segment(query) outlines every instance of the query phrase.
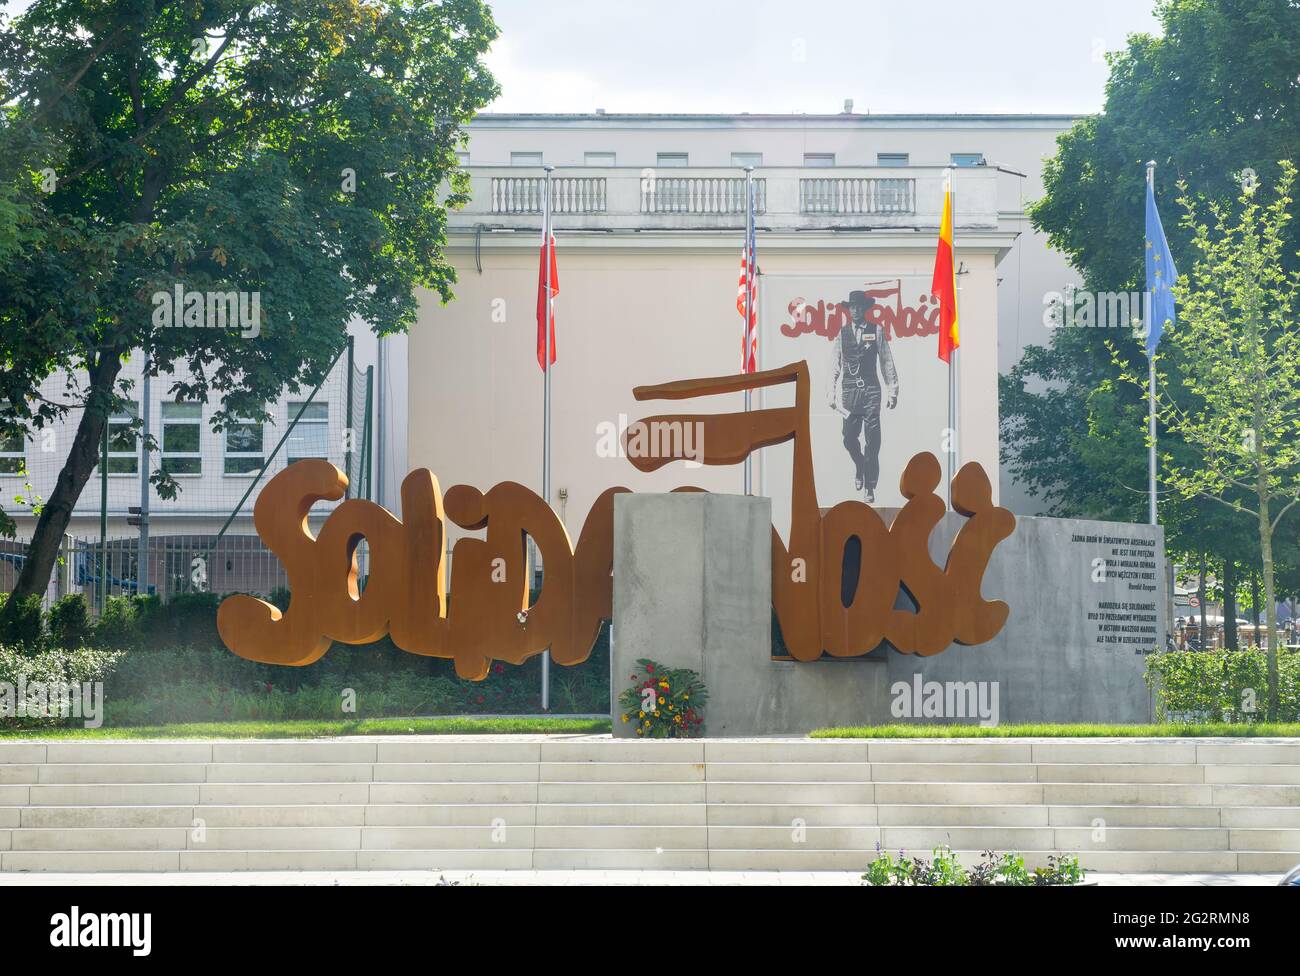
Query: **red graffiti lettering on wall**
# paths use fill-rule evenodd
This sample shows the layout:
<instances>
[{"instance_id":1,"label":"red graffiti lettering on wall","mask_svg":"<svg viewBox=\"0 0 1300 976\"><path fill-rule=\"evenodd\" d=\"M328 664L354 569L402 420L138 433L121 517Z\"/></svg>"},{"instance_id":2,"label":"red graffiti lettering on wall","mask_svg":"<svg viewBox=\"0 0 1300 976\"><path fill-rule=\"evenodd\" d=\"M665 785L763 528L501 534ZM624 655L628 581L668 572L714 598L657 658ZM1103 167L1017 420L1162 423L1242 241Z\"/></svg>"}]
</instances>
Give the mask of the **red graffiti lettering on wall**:
<instances>
[{"instance_id":1,"label":"red graffiti lettering on wall","mask_svg":"<svg viewBox=\"0 0 1300 976\"><path fill-rule=\"evenodd\" d=\"M937 334L939 327L939 307L930 294L919 294L915 305L904 305L902 299L902 282L896 281L892 283L869 282L863 289L875 302L867 311L868 322L883 327L887 339L925 337ZM814 304L798 296L788 304L788 312L792 321L780 325L780 332L791 339L806 334L815 334L833 341L850 319L847 306L840 301L820 299Z\"/></svg>"}]
</instances>

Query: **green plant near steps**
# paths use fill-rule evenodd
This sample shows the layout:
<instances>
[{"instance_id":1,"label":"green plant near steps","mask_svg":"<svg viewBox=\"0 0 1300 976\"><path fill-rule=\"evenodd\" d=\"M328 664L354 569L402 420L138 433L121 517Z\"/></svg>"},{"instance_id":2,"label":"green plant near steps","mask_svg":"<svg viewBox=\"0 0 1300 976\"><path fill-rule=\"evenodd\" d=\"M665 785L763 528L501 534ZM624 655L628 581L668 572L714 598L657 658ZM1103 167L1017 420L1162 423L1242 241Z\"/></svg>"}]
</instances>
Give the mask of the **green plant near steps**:
<instances>
[{"instance_id":1,"label":"green plant near steps","mask_svg":"<svg viewBox=\"0 0 1300 976\"><path fill-rule=\"evenodd\" d=\"M700 735L703 729L703 708L707 701L707 690L699 674L688 669L669 669L651 659L638 659L636 672L629 677L633 684L621 693L618 700L621 711L620 722L634 725L636 735L646 738L686 738Z\"/></svg>"},{"instance_id":2,"label":"green plant near steps","mask_svg":"<svg viewBox=\"0 0 1300 976\"><path fill-rule=\"evenodd\" d=\"M920 857L909 858L903 850L896 857L877 846L878 855L861 878L869 886L1063 886L1080 884L1086 875L1077 857L1070 855L1050 855L1047 867L1028 871L1021 854L1009 852L999 855L990 850L984 851L980 862L969 870L964 867L949 847L941 845L933 850L930 861Z\"/></svg>"},{"instance_id":3,"label":"green plant near steps","mask_svg":"<svg viewBox=\"0 0 1300 976\"><path fill-rule=\"evenodd\" d=\"M1155 693L1157 718L1163 722L1205 722L1256 723L1265 721L1268 680L1266 653L1259 648L1236 651L1182 651L1148 656L1146 664L1146 681ZM1278 654L1278 713L1280 722L1300 721L1300 652L1281 649Z\"/></svg>"}]
</instances>

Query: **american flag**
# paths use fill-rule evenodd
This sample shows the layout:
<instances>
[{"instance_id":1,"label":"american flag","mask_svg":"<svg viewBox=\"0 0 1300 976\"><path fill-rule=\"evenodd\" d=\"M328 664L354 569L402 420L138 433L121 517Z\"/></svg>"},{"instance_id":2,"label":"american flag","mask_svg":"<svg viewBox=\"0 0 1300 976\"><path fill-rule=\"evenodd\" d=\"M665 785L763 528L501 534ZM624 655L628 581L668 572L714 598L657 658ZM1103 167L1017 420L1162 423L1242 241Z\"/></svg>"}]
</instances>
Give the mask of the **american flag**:
<instances>
[{"instance_id":1,"label":"american flag","mask_svg":"<svg viewBox=\"0 0 1300 976\"><path fill-rule=\"evenodd\" d=\"M757 350L758 346L757 323L757 278L760 273L756 261L756 244L752 219L748 221L748 228L745 243L742 248L741 270L739 275L736 308L742 319L746 318L747 295L750 313L746 322L742 343L742 356L741 371L745 373L753 373L757 371Z\"/></svg>"}]
</instances>

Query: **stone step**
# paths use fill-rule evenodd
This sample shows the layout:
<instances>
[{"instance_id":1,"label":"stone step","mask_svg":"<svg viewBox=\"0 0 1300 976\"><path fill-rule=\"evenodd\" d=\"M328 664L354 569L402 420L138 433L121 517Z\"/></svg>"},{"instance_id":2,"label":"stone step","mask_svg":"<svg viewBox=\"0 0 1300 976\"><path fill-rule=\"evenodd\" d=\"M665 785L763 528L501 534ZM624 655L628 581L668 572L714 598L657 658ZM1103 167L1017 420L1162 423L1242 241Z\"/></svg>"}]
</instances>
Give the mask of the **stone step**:
<instances>
[{"instance_id":1,"label":"stone step","mask_svg":"<svg viewBox=\"0 0 1300 976\"><path fill-rule=\"evenodd\" d=\"M158 851L0 851L0 871L57 872L126 872L278 870L444 870L571 869L864 871L875 852L830 850L701 850L675 851L560 849L536 850L498 849L490 850L230 851L208 850ZM1097 872L1283 872L1296 864L1296 855L1272 852L1096 851L1083 855L1083 866ZM1025 862L1029 868L1044 866L1051 851L1022 851ZM980 859L981 851L956 851L961 861L972 865Z\"/></svg>"},{"instance_id":2,"label":"stone step","mask_svg":"<svg viewBox=\"0 0 1300 976\"><path fill-rule=\"evenodd\" d=\"M187 764L215 762L292 763L517 762L633 761L716 762L803 762L1111 764L1261 764L1300 765L1300 741L1258 739L1226 740L1183 739L775 740L733 740L645 741L596 738L555 740L544 737L375 737L320 740L152 741L104 741L0 742L0 765L42 764L149 763Z\"/></svg>"},{"instance_id":3,"label":"stone step","mask_svg":"<svg viewBox=\"0 0 1300 976\"><path fill-rule=\"evenodd\" d=\"M1051 825L1059 827L1093 827L1096 821L1107 827L1153 826L1172 827L1222 827L1220 809L1215 807L1166 805L1074 805L1044 807Z\"/></svg>"}]
</instances>

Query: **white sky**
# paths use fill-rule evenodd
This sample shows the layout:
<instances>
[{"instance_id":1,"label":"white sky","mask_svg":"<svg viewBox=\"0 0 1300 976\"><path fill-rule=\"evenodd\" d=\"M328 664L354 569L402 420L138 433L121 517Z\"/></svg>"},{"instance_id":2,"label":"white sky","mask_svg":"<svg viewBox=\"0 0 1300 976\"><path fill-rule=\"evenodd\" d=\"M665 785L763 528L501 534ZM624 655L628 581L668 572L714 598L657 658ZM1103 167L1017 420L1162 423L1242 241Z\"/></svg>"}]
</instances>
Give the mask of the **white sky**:
<instances>
[{"instance_id":1,"label":"white sky","mask_svg":"<svg viewBox=\"0 0 1300 976\"><path fill-rule=\"evenodd\" d=\"M1101 109L1107 72L1102 52L1121 49L1129 33L1159 31L1149 0L729 0L489 0L501 32L488 60L502 87L502 95L489 109L500 112L744 112L838 113L848 97L858 112L890 113L1009 112L1084 113ZM0 3L10 16L28 7L31 0Z\"/></svg>"},{"instance_id":2,"label":"white sky","mask_svg":"<svg viewBox=\"0 0 1300 976\"><path fill-rule=\"evenodd\" d=\"M1150 0L680 0L500 0L490 3L501 32L488 60L503 90L489 110L500 112L742 112L838 113L850 97L857 112L890 113L1011 112L1088 113L1102 108L1107 69L1101 52L1122 49L1129 33L1158 33Z\"/></svg>"}]
</instances>

